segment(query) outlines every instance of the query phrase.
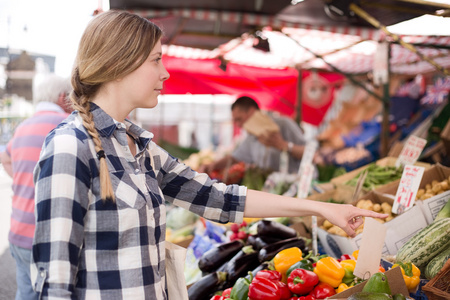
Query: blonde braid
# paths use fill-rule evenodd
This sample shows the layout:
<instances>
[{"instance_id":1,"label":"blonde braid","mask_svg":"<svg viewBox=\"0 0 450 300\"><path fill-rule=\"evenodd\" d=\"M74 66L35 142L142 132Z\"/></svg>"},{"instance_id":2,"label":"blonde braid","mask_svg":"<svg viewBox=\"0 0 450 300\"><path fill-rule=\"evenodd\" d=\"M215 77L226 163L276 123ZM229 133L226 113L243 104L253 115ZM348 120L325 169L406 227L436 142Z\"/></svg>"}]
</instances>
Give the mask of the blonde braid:
<instances>
[{"instance_id":1,"label":"blonde braid","mask_svg":"<svg viewBox=\"0 0 450 300\"><path fill-rule=\"evenodd\" d=\"M78 110L80 115L82 119L83 124L90 136L92 137L99 162L99 172L100 182L101 198L104 200L108 200L115 201L114 191L112 185L110 177L107 163L106 158L98 132L95 127L92 113L90 111L90 105L89 98L85 96L78 97L77 93L75 88L70 96L74 109ZM81 83L79 80L75 79L76 82L81 85Z\"/></svg>"}]
</instances>

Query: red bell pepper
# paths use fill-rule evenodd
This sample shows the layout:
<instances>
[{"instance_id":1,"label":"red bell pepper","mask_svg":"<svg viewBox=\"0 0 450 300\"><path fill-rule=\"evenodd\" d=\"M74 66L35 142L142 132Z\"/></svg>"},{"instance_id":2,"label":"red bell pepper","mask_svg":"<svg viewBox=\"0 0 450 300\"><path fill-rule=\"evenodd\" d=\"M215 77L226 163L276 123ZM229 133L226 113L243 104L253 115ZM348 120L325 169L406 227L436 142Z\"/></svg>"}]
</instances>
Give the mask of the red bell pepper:
<instances>
[{"instance_id":1,"label":"red bell pepper","mask_svg":"<svg viewBox=\"0 0 450 300\"><path fill-rule=\"evenodd\" d=\"M318 275L311 271L304 269L294 269L291 273L288 279L288 287L292 293L301 295L305 295L312 291L317 284L319 283L319 279Z\"/></svg>"},{"instance_id":2,"label":"red bell pepper","mask_svg":"<svg viewBox=\"0 0 450 300\"><path fill-rule=\"evenodd\" d=\"M305 296L298 297L298 300L316 300L313 296L309 295Z\"/></svg>"},{"instance_id":3,"label":"red bell pepper","mask_svg":"<svg viewBox=\"0 0 450 300\"><path fill-rule=\"evenodd\" d=\"M222 293L222 298L223 296L225 300L226 299L230 298L230 294L231 294L232 287L225 289Z\"/></svg>"},{"instance_id":4,"label":"red bell pepper","mask_svg":"<svg viewBox=\"0 0 450 300\"><path fill-rule=\"evenodd\" d=\"M209 300L225 300L225 298L220 295L215 295Z\"/></svg>"},{"instance_id":5,"label":"red bell pepper","mask_svg":"<svg viewBox=\"0 0 450 300\"><path fill-rule=\"evenodd\" d=\"M290 290L289 289L287 284L281 281L276 281L275 283L277 284L280 292L280 300L288 300L291 298L292 294Z\"/></svg>"},{"instance_id":6,"label":"red bell pepper","mask_svg":"<svg viewBox=\"0 0 450 300\"><path fill-rule=\"evenodd\" d=\"M338 258L338 261L348 260L353 259L354 261L354 257L352 255L348 254L342 254L339 260Z\"/></svg>"},{"instance_id":7,"label":"red bell pepper","mask_svg":"<svg viewBox=\"0 0 450 300\"><path fill-rule=\"evenodd\" d=\"M281 281L282 277L282 274L279 272L275 270L261 270L256 273L255 278L266 278L272 281Z\"/></svg>"},{"instance_id":8,"label":"red bell pepper","mask_svg":"<svg viewBox=\"0 0 450 300\"><path fill-rule=\"evenodd\" d=\"M324 299L331 296L335 295L336 293L335 289L329 284L324 282L319 282L310 293L309 295L310 295L317 299Z\"/></svg>"},{"instance_id":9,"label":"red bell pepper","mask_svg":"<svg viewBox=\"0 0 450 300\"><path fill-rule=\"evenodd\" d=\"M278 285L274 282L266 278L257 278L255 277L249 286L249 290L248 294L249 300L281 300L281 297Z\"/></svg>"}]
</instances>

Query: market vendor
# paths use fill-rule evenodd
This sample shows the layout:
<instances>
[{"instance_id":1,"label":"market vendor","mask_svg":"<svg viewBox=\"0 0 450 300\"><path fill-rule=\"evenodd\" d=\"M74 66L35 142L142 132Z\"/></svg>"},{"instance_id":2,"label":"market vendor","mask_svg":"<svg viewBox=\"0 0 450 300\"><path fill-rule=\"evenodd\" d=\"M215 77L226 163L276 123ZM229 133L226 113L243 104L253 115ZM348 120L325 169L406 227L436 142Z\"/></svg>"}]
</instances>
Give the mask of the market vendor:
<instances>
[{"instance_id":1,"label":"market vendor","mask_svg":"<svg viewBox=\"0 0 450 300\"><path fill-rule=\"evenodd\" d=\"M232 164L239 162L244 162L248 164L254 165L262 169L268 169L274 171L279 171L280 167L281 153L285 150L288 154L288 173L297 173L304 150L305 141L302 129L292 119L272 113L266 114L274 123L279 130L268 131L259 135L246 132L246 137L237 146L232 153L221 158L210 164L201 166L199 170L208 173L214 170L221 170ZM231 105L233 123L239 128L245 128L245 125L255 114L261 112L258 103L253 99L246 96L241 96Z\"/></svg>"}]
</instances>

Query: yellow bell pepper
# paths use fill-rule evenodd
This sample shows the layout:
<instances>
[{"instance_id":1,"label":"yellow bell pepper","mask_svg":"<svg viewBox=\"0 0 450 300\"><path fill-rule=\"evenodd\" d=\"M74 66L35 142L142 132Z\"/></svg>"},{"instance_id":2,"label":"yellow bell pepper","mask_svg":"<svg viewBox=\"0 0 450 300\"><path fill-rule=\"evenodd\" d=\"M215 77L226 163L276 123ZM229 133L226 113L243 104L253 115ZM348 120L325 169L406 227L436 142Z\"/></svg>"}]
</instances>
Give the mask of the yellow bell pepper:
<instances>
[{"instance_id":1,"label":"yellow bell pepper","mask_svg":"<svg viewBox=\"0 0 450 300\"><path fill-rule=\"evenodd\" d=\"M336 293L340 293L350 288L347 284L343 283L341 283L336 290Z\"/></svg>"},{"instance_id":2,"label":"yellow bell pepper","mask_svg":"<svg viewBox=\"0 0 450 300\"><path fill-rule=\"evenodd\" d=\"M356 261L358 259L359 251L360 250L355 250L352 254L352 255L355 259Z\"/></svg>"},{"instance_id":3,"label":"yellow bell pepper","mask_svg":"<svg viewBox=\"0 0 450 300\"><path fill-rule=\"evenodd\" d=\"M302 252L300 248L296 247L293 247L285 249L277 253L273 259L274 269L282 274L282 281L286 282L287 278L286 277L286 273L290 266L302 260Z\"/></svg>"},{"instance_id":4,"label":"yellow bell pepper","mask_svg":"<svg viewBox=\"0 0 450 300\"><path fill-rule=\"evenodd\" d=\"M356 260L350 259L346 260L343 260L340 262L341 266L345 267L343 268L348 268L352 271L354 271L356 264Z\"/></svg>"},{"instance_id":5,"label":"yellow bell pepper","mask_svg":"<svg viewBox=\"0 0 450 300\"><path fill-rule=\"evenodd\" d=\"M342 283L348 284L348 285L352 283L355 277L353 273L354 270L356 265L356 260L350 259L346 259L348 260L343 260L339 262L342 267L344 267L345 273L345 274L342 280Z\"/></svg>"},{"instance_id":6,"label":"yellow bell pepper","mask_svg":"<svg viewBox=\"0 0 450 300\"><path fill-rule=\"evenodd\" d=\"M337 288L342 281L342 280L345 275L345 269L335 258L331 257L325 257L316 262L316 266L313 271L318 275L319 281L327 283L331 285L332 287Z\"/></svg>"},{"instance_id":7,"label":"yellow bell pepper","mask_svg":"<svg viewBox=\"0 0 450 300\"><path fill-rule=\"evenodd\" d=\"M413 263L409 262L407 263L397 263L392 266L392 268L399 267L401 268L401 273L402 271L403 278L407 287L410 292L414 292L417 286L419 285L420 281L420 275L421 273L419 269Z\"/></svg>"}]
</instances>

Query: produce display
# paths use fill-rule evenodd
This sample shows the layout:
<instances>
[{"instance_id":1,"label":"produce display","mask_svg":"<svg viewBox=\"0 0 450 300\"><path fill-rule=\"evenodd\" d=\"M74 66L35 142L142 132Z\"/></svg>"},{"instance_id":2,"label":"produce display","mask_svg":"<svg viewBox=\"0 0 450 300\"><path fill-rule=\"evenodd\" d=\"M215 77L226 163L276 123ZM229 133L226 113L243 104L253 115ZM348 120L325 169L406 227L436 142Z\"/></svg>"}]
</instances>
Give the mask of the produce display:
<instances>
[{"instance_id":1,"label":"produce display","mask_svg":"<svg viewBox=\"0 0 450 300\"><path fill-rule=\"evenodd\" d=\"M384 213L390 215L385 219L376 219L378 222L383 223L387 222L393 219L396 216L392 212L392 207L389 203L385 202L381 203L382 204L377 203L373 203L373 201L368 199L360 199L356 204L357 207L381 213ZM321 227L329 233L338 235L348 237L344 230L337 226L332 224L326 219L321 226ZM356 234L362 233L364 227L364 223L356 229Z\"/></svg>"},{"instance_id":2,"label":"produce display","mask_svg":"<svg viewBox=\"0 0 450 300\"><path fill-rule=\"evenodd\" d=\"M394 181L400 179L402 175L403 169L402 167L388 166L379 166L374 163L370 163L365 170L361 171L358 175L346 182L346 184L351 186L355 186L359 178L363 173L367 171L367 175L364 181L363 186L364 190L372 190L378 187Z\"/></svg>"},{"instance_id":3,"label":"produce display","mask_svg":"<svg viewBox=\"0 0 450 300\"><path fill-rule=\"evenodd\" d=\"M428 277L437 273L446 261L445 259L448 255L448 250L450 247L450 219L448 216L450 213L450 201L448 201L446 205L442 208L433 222L421 230L405 243L397 252L396 259L399 262L412 262L420 269L424 271L427 269L428 264L432 262L433 259L439 255L439 259L433 262L428 269Z\"/></svg>"},{"instance_id":4,"label":"produce display","mask_svg":"<svg viewBox=\"0 0 450 300\"><path fill-rule=\"evenodd\" d=\"M420 187L416 196L416 202L423 202L419 210L411 210L412 219L422 214L413 228L396 223L400 228L392 240L387 237L378 272L367 278L359 278L353 273L358 259L358 251L340 256L344 249L348 249L344 239L326 235L327 243L319 239L319 254L313 255L309 248L310 239L300 235L290 224L290 218L264 219L248 219L240 224L227 224L226 241L203 253L197 264L201 278L188 286L189 300L205 299L210 300L256 300L260 299L289 300L309 300L324 299L342 293L344 298L357 300L362 299L425 299L426 288L421 288L427 283L441 276L450 259L450 202L446 192L450 190L450 168L439 166L431 172L425 173ZM383 166L371 162L363 169L368 171L362 189L366 191L376 190L353 204L357 207L388 214L387 219L375 219L381 223L386 223L399 216L392 213L392 201L385 196L377 193L377 188L401 178L403 167ZM277 194L283 194L292 187L292 182L279 174L242 164L230 166L231 174L209 174L224 182L228 178L235 179L251 188ZM351 240L343 230L325 220L318 225L329 234L347 237L353 248L357 242ZM189 227L176 228L178 216L174 213L171 224L168 228L172 239L189 233ZM387 277L395 275L395 295L387 284ZM362 173L344 183L342 179L339 183L354 186ZM449 285L440 288L447 292L443 299L450 299ZM322 251L330 249L331 253L339 253L337 258ZM364 223L356 230L356 234L363 233ZM402 272L389 272L385 277L385 271L397 268ZM450 282L448 275L439 282ZM347 190L343 188L341 194L333 193L342 197ZM402 294L396 292L403 283ZM324 234L321 230L318 238L322 239ZM392 229L394 222L385 226ZM365 281L365 286L354 287ZM331 245L334 238L337 245ZM387 193L385 188L379 192ZM305 228L309 234L311 228ZM305 227L310 226L306 220ZM440 211L436 213L438 206Z\"/></svg>"},{"instance_id":5,"label":"produce display","mask_svg":"<svg viewBox=\"0 0 450 300\"><path fill-rule=\"evenodd\" d=\"M419 189L416 195L416 199L419 200L425 200L449 190L450 190L450 186L449 181L450 181L450 177L441 181L434 180L429 184L428 184L423 188Z\"/></svg>"},{"instance_id":6,"label":"produce display","mask_svg":"<svg viewBox=\"0 0 450 300\"><path fill-rule=\"evenodd\" d=\"M277 221L261 219L250 224L237 224L230 226L232 233L246 231L248 236L244 239L235 239L229 242L221 244L205 252L199 260L198 266L202 271L204 276L188 288L189 300L202 299L210 299L221 300L225 299L240 300L274 299L279 300L305 300L324 299L364 281L353 274L358 255L358 250L351 254L344 254L338 259L325 254L313 255L308 247L309 240L299 236L296 230ZM380 273L385 270L380 266Z\"/></svg>"}]
</instances>

